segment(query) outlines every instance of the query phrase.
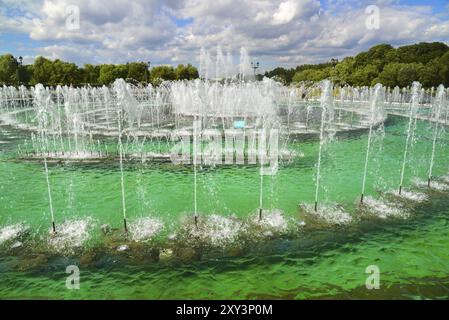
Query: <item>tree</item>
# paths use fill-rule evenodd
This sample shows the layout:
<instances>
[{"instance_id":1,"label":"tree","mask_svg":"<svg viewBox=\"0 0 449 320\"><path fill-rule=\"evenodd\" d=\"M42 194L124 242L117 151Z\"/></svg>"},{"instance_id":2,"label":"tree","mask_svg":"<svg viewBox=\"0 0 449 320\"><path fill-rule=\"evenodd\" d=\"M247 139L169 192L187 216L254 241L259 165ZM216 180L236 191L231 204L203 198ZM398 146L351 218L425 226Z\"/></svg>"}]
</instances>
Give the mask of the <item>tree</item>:
<instances>
[{"instance_id":1,"label":"tree","mask_svg":"<svg viewBox=\"0 0 449 320\"><path fill-rule=\"evenodd\" d=\"M50 79L53 73L54 73L53 68L52 62L49 60L41 56L40 56L36 58L32 68L32 74L33 74L31 79L30 84L35 85L39 83L43 84L44 85L50 85Z\"/></svg>"},{"instance_id":2,"label":"tree","mask_svg":"<svg viewBox=\"0 0 449 320\"><path fill-rule=\"evenodd\" d=\"M443 84L447 87L449 87L449 52L448 52L445 54L438 60L439 72L438 71L439 78L442 84Z\"/></svg>"},{"instance_id":3,"label":"tree","mask_svg":"<svg viewBox=\"0 0 449 320\"><path fill-rule=\"evenodd\" d=\"M0 84L9 85L17 85L18 83L17 71L18 69L18 63L16 59L10 54L8 54L0 56Z\"/></svg>"},{"instance_id":4,"label":"tree","mask_svg":"<svg viewBox=\"0 0 449 320\"><path fill-rule=\"evenodd\" d=\"M123 78L123 79L127 77L128 73L128 71L126 65L125 65L104 64L100 66L99 81L99 83L104 85L108 85L115 81L116 79Z\"/></svg>"},{"instance_id":5,"label":"tree","mask_svg":"<svg viewBox=\"0 0 449 320\"><path fill-rule=\"evenodd\" d=\"M352 80L351 82L356 84L359 86L370 86L373 80L377 78L379 76L379 72L378 68L374 65L369 64L365 66L357 69L352 75Z\"/></svg>"},{"instance_id":6,"label":"tree","mask_svg":"<svg viewBox=\"0 0 449 320\"><path fill-rule=\"evenodd\" d=\"M99 84L100 66L96 65L89 64L85 64L83 70L82 68L83 82L85 84L91 84L95 85Z\"/></svg>"},{"instance_id":7,"label":"tree","mask_svg":"<svg viewBox=\"0 0 449 320\"><path fill-rule=\"evenodd\" d=\"M149 78L149 73L147 64L143 62L134 62L132 63L128 63L127 65L128 71L127 78L129 79L133 79L140 82L148 82Z\"/></svg>"},{"instance_id":8,"label":"tree","mask_svg":"<svg viewBox=\"0 0 449 320\"><path fill-rule=\"evenodd\" d=\"M441 80L442 80L439 74L439 67L438 60L434 60L425 65L421 70L419 76L419 81L425 88L435 87L439 86L442 82Z\"/></svg>"},{"instance_id":9,"label":"tree","mask_svg":"<svg viewBox=\"0 0 449 320\"><path fill-rule=\"evenodd\" d=\"M152 69L150 74L152 82L156 83L162 80L176 80L176 74L174 68L171 66L159 66L152 68Z\"/></svg>"},{"instance_id":10,"label":"tree","mask_svg":"<svg viewBox=\"0 0 449 320\"><path fill-rule=\"evenodd\" d=\"M175 71L176 79L179 80L191 80L195 79L199 77L198 70L190 64L187 65L179 64L174 71Z\"/></svg>"},{"instance_id":11,"label":"tree","mask_svg":"<svg viewBox=\"0 0 449 320\"><path fill-rule=\"evenodd\" d=\"M399 62L406 63L420 63L425 64L434 59L442 56L449 51L449 48L446 44L438 42L431 43L422 43L406 46L401 47L397 49L397 55Z\"/></svg>"},{"instance_id":12,"label":"tree","mask_svg":"<svg viewBox=\"0 0 449 320\"><path fill-rule=\"evenodd\" d=\"M423 67L424 66L420 63L411 63L407 64L403 64L399 71L397 80L397 84L401 87L404 87L411 86L413 82L419 80L419 76Z\"/></svg>"},{"instance_id":13,"label":"tree","mask_svg":"<svg viewBox=\"0 0 449 320\"><path fill-rule=\"evenodd\" d=\"M297 82L310 81L317 82L325 79L330 77L332 70L331 66L330 67L320 70L308 69L301 71L296 72L294 76L293 77L293 82Z\"/></svg>"},{"instance_id":14,"label":"tree","mask_svg":"<svg viewBox=\"0 0 449 320\"><path fill-rule=\"evenodd\" d=\"M54 86L59 85L77 85L81 84L82 80L82 73L78 67L74 63L70 63L64 62L58 59L57 59L52 62L52 72L49 80L49 84Z\"/></svg>"},{"instance_id":15,"label":"tree","mask_svg":"<svg viewBox=\"0 0 449 320\"><path fill-rule=\"evenodd\" d=\"M351 85L353 84L352 73L354 69L355 60L352 56L347 58L343 59L340 63L336 65L335 70L336 74L336 78L340 80L341 83L343 83Z\"/></svg>"}]
</instances>

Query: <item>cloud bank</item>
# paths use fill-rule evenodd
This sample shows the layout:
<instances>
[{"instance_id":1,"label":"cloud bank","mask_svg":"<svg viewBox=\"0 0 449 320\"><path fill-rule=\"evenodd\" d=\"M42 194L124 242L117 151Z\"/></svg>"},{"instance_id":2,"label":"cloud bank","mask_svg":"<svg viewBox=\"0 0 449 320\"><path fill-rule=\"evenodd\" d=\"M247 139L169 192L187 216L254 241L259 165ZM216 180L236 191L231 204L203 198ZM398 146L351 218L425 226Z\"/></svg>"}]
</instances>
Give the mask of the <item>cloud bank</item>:
<instances>
[{"instance_id":1,"label":"cloud bank","mask_svg":"<svg viewBox=\"0 0 449 320\"><path fill-rule=\"evenodd\" d=\"M219 44L223 50L237 54L243 45L266 69L276 65L295 66L299 64L321 62L354 54L382 42L399 45L425 41L449 41L449 16L429 6L409 4L405 1L277 0L171 0L161 1L135 0L129 1L109 0L0 0L0 38L16 51L11 53L25 55L28 61L39 55L73 61L79 64L90 63L123 63L129 61L152 61L153 65L168 63L172 64L192 62L197 65L200 47L213 50ZM367 27L367 20L372 18L372 13L365 10L370 4L378 7L379 28L371 29ZM14 39L19 36L28 38L26 42L14 45ZM79 12L79 29L76 23L76 12Z\"/></svg>"}]
</instances>

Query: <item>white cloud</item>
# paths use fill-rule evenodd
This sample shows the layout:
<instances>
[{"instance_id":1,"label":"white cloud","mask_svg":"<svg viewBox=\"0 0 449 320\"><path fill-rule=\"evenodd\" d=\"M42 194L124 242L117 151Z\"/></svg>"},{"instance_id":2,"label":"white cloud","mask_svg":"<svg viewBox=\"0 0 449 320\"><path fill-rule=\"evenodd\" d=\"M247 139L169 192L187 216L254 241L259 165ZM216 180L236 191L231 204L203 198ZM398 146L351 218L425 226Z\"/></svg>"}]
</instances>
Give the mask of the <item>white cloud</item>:
<instances>
[{"instance_id":1,"label":"white cloud","mask_svg":"<svg viewBox=\"0 0 449 320\"><path fill-rule=\"evenodd\" d=\"M247 47L250 53L257 56L263 66L281 64L287 66L293 66L298 64L325 61L333 57L337 58L356 53L380 42L387 42L395 45L425 41L449 41L449 20L434 14L429 6L400 6L397 1L385 0L377 1L380 11L380 30L367 30L365 26L366 14L364 8L373 1L363 0L328 0L325 6L318 0L169 0L161 1L135 0L131 1L113 0L0 0L0 40L2 32L26 34L34 41L33 46L24 55L41 54L82 63L123 62L134 60L151 61L155 64L195 62L200 48L215 48L218 44L226 51L237 53L241 46ZM80 8L80 30L70 30L66 28L66 7L75 4Z\"/></svg>"},{"instance_id":2,"label":"white cloud","mask_svg":"<svg viewBox=\"0 0 449 320\"><path fill-rule=\"evenodd\" d=\"M297 9L297 2L293 0L289 0L289 1L282 2L279 6L278 10L273 14L273 24L277 25L278 24L284 24L290 22L294 17L296 13Z\"/></svg>"}]
</instances>

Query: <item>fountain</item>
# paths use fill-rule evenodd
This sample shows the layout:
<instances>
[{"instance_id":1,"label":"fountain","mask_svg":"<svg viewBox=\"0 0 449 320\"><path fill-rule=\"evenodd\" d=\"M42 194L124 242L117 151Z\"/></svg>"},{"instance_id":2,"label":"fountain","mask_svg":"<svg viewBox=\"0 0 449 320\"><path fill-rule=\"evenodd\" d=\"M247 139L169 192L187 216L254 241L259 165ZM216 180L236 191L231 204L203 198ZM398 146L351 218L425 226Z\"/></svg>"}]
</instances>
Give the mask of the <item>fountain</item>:
<instances>
[{"instance_id":1,"label":"fountain","mask_svg":"<svg viewBox=\"0 0 449 320\"><path fill-rule=\"evenodd\" d=\"M440 122L440 117L442 113L442 110L446 110L447 106L446 105L446 94L444 86L440 85L438 89L436 99L433 101L432 106L434 125L433 139L432 146L432 150L430 160L430 164L428 174L428 187L430 188L435 157L435 151L436 143L438 135L438 131Z\"/></svg>"},{"instance_id":2,"label":"fountain","mask_svg":"<svg viewBox=\"0 0 449 320\"><path fill-rule=\"evenodd\" d=\"M332 83L328 80L322 81L322 90L320 102L320 106L322 110L321 113L320 139L319 146L316 175L315 200L314 210L317 211L320 182L321 175L320 177L321 164L322 150L324 144L333 138L333 134L335 133L333 129L334 113L334 104L332 90ZM326 133L330 133L328 137L324 137Z\"/></svg>"},{"instance_id":3,"label":"fountain","mask_svg":"<svg viewBox=\"0 0 449 320\"><path fill-rule=\"evenodd\" d=\"M369 124L368 140L364 168L362 184L362 188L360 202L363 203L364 196L365 192L366 182L368 167L369 158L373 131L373 127L379 122L379 116L382 120L384 102L383 89L382 85L378 84L374 87L374 92L371 102L370 100L369 120L370 126Z\"/></svg>"},{"instance_id":4,"label":"fountain","mask_svg":"<svg viewBox=\"0 0 449 320\"><path fill-rule=\"evenodd\" d=\"M417 81L413 83L412 95L408 115L409 121L408 119L407 136L405 143L403 158L401 170L399 189L398 193L401 195L402 191L404 176L408 150L409 148L409 143L410 139L414 136L416 124L416 115L419 103L419 98L421 86Z\"/></svg>"},{"instance_id":5,"label":"fountain","mask_svg":"<svg viewBox=\"0 0 449 320\"><path fill-rule=\"evenodd\" d=\"M374 175L374 164L383 167L379 177L385 190L396 188L397 163L402 163L399 195L408 184L404 174L408 162L417 158L417 153L410 149L414 139L419 146L432 148L425 161L428 186L441 184L437 189L422 191L428 199L449 188L443 168L446 151L437 149L437 143L445 143L446 132L442 131L448 116L447 91L442 85L436 90L423 90L417 82L410 88L385 88L380 85L360 88L334 85L331 81L287 87L272 79L253 80L248 51L241 48L239 58L233 59L230 53L219 47L210 51L203 49L200 54L200 79L189 81L166 81L156 86L132 85L119 78L112 86L75 88L62 86L50 89L38 84L33 88L0 87L0 165L7 169L1 172L2 201L0 208L3 215L11 217L1 234L10 247L29 223L31 230L38 230L41 223L34 212L50 212L53 233L60 235L47 241L49 250L64 252L72 244L82 248L85 241L101 241L109 255L121 255L123 251L150 250L152 256L200 258L203 253L217 248L240 252L262 241L296 236L304 231L331 225L340 227L355 226L365 219L410 219L413 215L413 206L371 187L370 177ZM395 146L405 142L404 150L393 147L375 153L377 133L385 134L386 146ZM44 167L47 196L44 203L38 186L45 181L34 178ZM432 123L433 135L428 144L422 139L423 123ZM310 205L303 216L294 203L298 196ZM28 195L22 192L24 176L33 184ZM105 224L100 235L94 235L90 225ZM270 191L265 176L275 172ZM75 201L74 209L64 211L65 203ZM127 236L114 227L123 223ZM400 135L404 124L408 127L406 137ZM64 178L70 171L70 188ZM354 205L354 198L360 194L360 204ZM36 231L36 239L46 237ZM395 120L387 124L387 117Z\"/></svg>"}]
</instances>

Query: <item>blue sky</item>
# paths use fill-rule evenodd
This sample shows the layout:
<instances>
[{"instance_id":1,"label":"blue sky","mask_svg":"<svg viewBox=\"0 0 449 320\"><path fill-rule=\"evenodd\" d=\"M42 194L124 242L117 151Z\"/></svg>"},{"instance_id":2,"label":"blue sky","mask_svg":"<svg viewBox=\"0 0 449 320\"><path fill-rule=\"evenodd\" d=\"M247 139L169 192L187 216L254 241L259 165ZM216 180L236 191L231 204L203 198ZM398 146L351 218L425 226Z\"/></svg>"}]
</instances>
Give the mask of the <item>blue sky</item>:
<instances>
[{"instance_id":1,"label":"blue sky","mask_svg":"<svg viewBox=\"0 0 449 320\"><path fill-rule=\"evenodd\" d=\"M449 2L441 0L420 1L414 0L370 0L216 0L212 1L194 0L0 0L0 52L24 56L26 64L32 62L36 56L42 55L53 59L58 58L82 65L86 63L122 63L130 61L152 61L152 65L187 63L198 65L198 56L202 47L209 51L212 59L217 51L217 45L225 54L229 52L237 62L241 47L245 47L253 58L261 62L262 69L269 69L275 66L293 67L299 64L320 62L355 54L379 43L390 43L396 46L424 41L436 41L449 42ZM373 4L379 9L379 28L369 29L365 22L370 18L365 9ZM75 22L79 16L79 29Z\"/></svg>"}]
</instances>

